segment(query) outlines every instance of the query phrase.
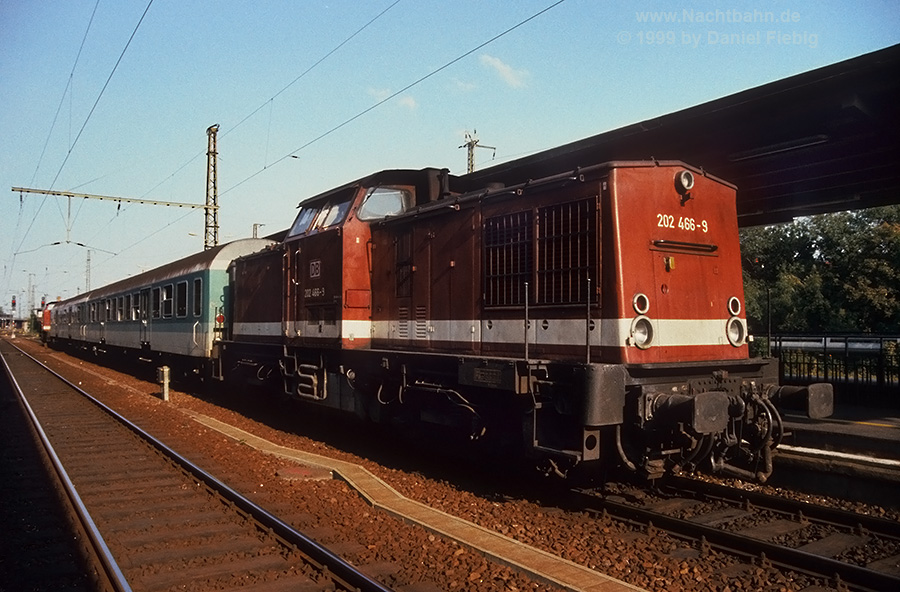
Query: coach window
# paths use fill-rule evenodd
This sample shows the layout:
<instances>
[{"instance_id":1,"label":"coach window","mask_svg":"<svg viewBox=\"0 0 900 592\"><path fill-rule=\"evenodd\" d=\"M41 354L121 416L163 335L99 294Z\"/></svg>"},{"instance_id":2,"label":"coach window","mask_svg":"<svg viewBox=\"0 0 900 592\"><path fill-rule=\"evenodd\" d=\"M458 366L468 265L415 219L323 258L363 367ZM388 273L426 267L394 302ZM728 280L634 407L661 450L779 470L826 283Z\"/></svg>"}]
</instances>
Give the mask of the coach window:
<instances>
[{"instance_id":1,"label":"coach window","mask_svg":"<svg viewBox=\"0 0 900 592\"><path fill-rule=\"evenodd\" d=\"M124 296L124 305L122 313L122 320L131 320L132 298L132 294L128 294Z\"/></svg>"},{"instance_id":2,"label":"coach window","mask_svg":"<svg viewBox=\"0 0 900 592\"><path fill-rule=\"evenodd\" d=\"M176 317L183 318L187 316L187 312L188 302L187 297L188 281L183 281L176 284L175 293L175 305Z\"/></svg>"},{"instance_id":3,"label":"coach window","mask_svg":"<svg viewBox=\"0 0 900 592\"><path fill-rule=\"evenodd\" d=\"M202 278L195 278L193 282L193 316L198 317L202 315L203 306L202 305L203 301L202 282Z\"/></svg>"},{"instance_id":4,"label":"coach window","mask_svg":"<svg viewBox=\"0 0 900 592\"><path fill-rule=\"evenodd\" d=\"M403 213L409 206L411 202L411 196L409 191L387 187L375 187L369 191L357 214L358 219L365 221L377 220Z\"/></svg>"},{"instance_id":5,"label":"coach window","mask_svg":"<svg viewBox=\"0 0 900 592\"><path fill-rule=\"evenodd\" d=\"M131 320L140 320L140 302L139 293L133 293L131 299L131 307L130 316Z\"/></svg>"},{"instance_id":6,"label":"coach window","mask_svg":"<svg viewBox=\"0 0 900 592\"><path fill-rule=\"evenodd\" d=\"M117 299L116 308L116 321L121 321L125 320L125 297L120 295Z\"/></svg>"},{"instance_id":7,"label":"coach window","mask_svg":"<svg viewBox=\"0 0 900 592\"><path fill-rule=\"evenodd\" d=\"M161 314L161 290L158 286L152 289L151 308L152 306L152 318L160 318Z\"/></svg>"},{"instance_id":8,"label":"coach window","mask_svg":"<svg viewBox=\"0 0 900 592\"><path fill-rule=\"evenodd\" d=\"M173 315L173 296L174 290L172 284L169 284L162 287L162 312L163 318L171 318Z\"/></svg>"}]
</instances>

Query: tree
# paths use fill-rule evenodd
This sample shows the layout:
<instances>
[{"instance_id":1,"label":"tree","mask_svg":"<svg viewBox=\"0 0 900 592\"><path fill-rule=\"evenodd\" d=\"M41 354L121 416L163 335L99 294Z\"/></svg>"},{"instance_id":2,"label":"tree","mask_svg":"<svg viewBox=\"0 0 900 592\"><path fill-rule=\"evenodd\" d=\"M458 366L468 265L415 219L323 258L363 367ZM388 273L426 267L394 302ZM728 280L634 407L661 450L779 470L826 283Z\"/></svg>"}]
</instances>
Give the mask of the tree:
<instances>
[{"instance_id":1,"label":"tree","mask_svg":"<svg viewBox=\"0 0 900 592\"><path fill-rule=\"evenodd\" d=\"M828 332L876 333L900 333L900 205L878 208L801 218L788 225L742 229L741 237L746 306L751 332L764 335L769 313L775 333ZM767 311L767 291L771 302L771 311Z\"/></svg>"}]
</instances>

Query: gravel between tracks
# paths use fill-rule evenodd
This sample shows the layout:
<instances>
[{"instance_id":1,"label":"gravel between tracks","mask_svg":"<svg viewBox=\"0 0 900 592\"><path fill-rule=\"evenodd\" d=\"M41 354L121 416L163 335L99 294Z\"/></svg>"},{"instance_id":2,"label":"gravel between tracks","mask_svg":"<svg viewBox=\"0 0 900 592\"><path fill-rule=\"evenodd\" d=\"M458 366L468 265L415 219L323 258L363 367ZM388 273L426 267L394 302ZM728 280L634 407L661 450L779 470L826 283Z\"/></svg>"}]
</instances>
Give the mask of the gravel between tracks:
<instances>
[{"instance_id":1,"label":"gravel between tracks","mask_svg":"<svg viewBox=\"0 0 900 592\"><path fill-rule=\"evenodd\" d=\"M250 413L229 397L222 406L213 399L171 390L168 404L156 397L158 386L42 347L37 343L23 339L16 343L84 388L214 474L224 476L228 484L277 514L303 517L296 526L327 545L340 540L346 558L359 565L371 565L372 575L391 587L412 592L506 590L556 590L551 586L536 582L418 526L409 525L369 507L344 483L337 480L295 480L282 478L291 464L241 445L193 421L180 411L187 408L230 424L281 445L360 464L391 485L403 495L650 591L798 591L817 582L776 570L743 564L734 558L711 551L703 554L666 535L647 536L613 520L569 513L528 500L434 475L423 465L405 459L369 460L358 445L332 445L306 436L289 426L302 423L251 403ZM399 569L386 567L379 573L379 566L402 565ZM315 435L323 426L308 430Z\"/></svg>"}]
</instances>

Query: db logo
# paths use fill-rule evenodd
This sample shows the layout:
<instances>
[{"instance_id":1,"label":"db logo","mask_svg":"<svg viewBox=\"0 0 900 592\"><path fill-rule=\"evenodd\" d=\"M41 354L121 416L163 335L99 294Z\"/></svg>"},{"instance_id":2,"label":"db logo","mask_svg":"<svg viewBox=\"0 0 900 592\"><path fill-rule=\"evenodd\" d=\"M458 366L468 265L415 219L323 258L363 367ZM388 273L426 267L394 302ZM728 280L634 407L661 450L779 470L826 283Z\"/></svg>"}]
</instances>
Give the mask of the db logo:
<instances>
[{"instance_id":1,"label":"db logo","mask_svg":"<svg viewBox=\"0 0 900 592\"><path fill-rule=\"evenodd\" d=\"M321 260L314 260L310 262L309 273L309 278L319 278L321 274Z\"/></svg>"}]
</instances>

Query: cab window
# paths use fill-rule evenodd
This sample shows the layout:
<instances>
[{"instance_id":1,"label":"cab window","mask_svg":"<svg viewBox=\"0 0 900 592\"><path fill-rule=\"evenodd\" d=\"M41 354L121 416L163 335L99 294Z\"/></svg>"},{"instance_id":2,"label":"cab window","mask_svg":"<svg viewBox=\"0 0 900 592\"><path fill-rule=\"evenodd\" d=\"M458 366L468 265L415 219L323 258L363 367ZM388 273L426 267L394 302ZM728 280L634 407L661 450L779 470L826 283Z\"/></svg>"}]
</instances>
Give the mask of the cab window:
<instances>
[{"instance_id":1,"label":"cab window","mask_svg":"<svg viewBox=\"0 0 900 592\"><path fill-rule=\"evenodd\" d=\"M350 208L351 200L348 198L340 201L329 201L320 211L316 219L315 226L316 229L324 229L338 224L342 222Z\"/></svg>"},{"instance_id":2,"label":"cab window","mask_svg":"<svg viewBox=\"0 0 900 592\"><path fill-rule=\"evenodd\" d=\"M387 187L375 187L370 190L356 216L361 220L369 221L377 220L400 214L408 208L411 202L411 195L409 191Z\"/></svg>"},{"instance_id":3,"label":"cab window","mask_svg":"<svg viewBox=\"0 0 900 592\"><path fill-rule=\"evenodd\" d=\"M305 233L308 229L318 210L316 207L302 207L290 231L289 236L293 236Z\"/></svg>"}]
</instances>

